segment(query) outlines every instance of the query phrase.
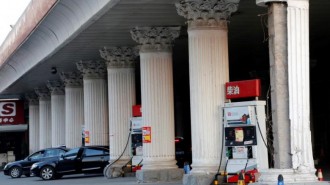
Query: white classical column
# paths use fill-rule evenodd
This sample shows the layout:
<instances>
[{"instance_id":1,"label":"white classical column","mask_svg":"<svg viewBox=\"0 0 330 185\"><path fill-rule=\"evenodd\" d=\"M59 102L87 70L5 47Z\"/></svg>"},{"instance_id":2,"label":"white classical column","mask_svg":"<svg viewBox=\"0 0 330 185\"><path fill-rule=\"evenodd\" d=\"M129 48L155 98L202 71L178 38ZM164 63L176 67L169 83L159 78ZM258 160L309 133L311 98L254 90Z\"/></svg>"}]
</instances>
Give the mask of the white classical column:
<instances>
[{"instance_id":1,"label":"white classical column","mask_svg":"<svg viewBox=\"0 0 330 185\"><path fill-rule=\"evenodd\" d=\"M77 72L69 72L65 73L63 71L60 75L64 83L65 87L65 108L66 112L65 119L65 144L68 148L72 148L77 147L82 145L82 135L84 120L84 102L82 82L83 82L81 73Z\"/></svg>"},{"instance_id":2,"label":"white classical column","mask_svg":"<svg viewBox=\"0 0 330 185\"><path fill-rule=\"evenodd\" d=\"M289 118L291 122L291 143L292 165L294 169L301 173L304 179L316 180L314 163L312 151L311 133L310 126L310 93L309 60L309 0L288 0L287 21L288 19L288 73L289 95Z\"/></svg>"},{"instance_id":3,"label":"white classical column","mask_svg":"<svg viewBox=\"0 0 330 185\"><path fill-rule=\"evenodd\" d=\"M191 1L187 0L176 3L178 14L188 19L189 53L190 94L191 120L192 150L192 175L215 173L218 170L221 153L221 144L223 141L223 131L222 127L223 123L222 112L221 108L225 105L225 83L229 81L228 48L228 34L227 21L232 13L237 10L239 0L227 1ZM222 169L225 165L225 159L223 161Z\"/></svg>"},{"instance_id":4,"label":"white classical column","mask_svg":"<svg viewBox=\"0 0 330 185\"><path fill-rule=\"evenodd\" d=\"M274 158L275 168L267 171L261 171L261 175L259 179L263 184L271 184L277 181L277 175L282 174L286 182L291 183L306 183L310 184L317 182L316 172L312 153L312 148L310 124L310 96L309 92L310 88L309 82L309 0L289 0L277 2L279 0L256 0L258 5L269 7L269 18L270 48L271 78L272 86L275 86L275 94L272 90L272 106L274 129L274 148L276 153Z\"/></svg>"},{"instance_id":5,"label":"white classical column","mask_svg":"<svg viewBox=\"0 0 330 185\"><path fill-rule=\"evenodd\" d=\"M117 161L115 165L121 167L129 161L131 157L130 152L130 148L129 144L125 149L127 143L130 130L130 119L132 116L132 106L136 104L135 79L135 64L134 60L137 55L136 51L132 48L126 47L114 47L110 48L105 48L100 51L101 57L105 59L107 64L108 78L108 94L109 116L109 132L110 154L110 162Z\"/></svg>"},{"instance_id":6,"label":"white classical column","mask_svg":"<svg viewBox=\"0 0 330 185\"><path fill-rule=\"evenodd\" d=\"M39 146L39 140L40 142L39 135L39 116L40 118L39 111L39 103L37 95L34 93L30 93L26 95L26 97L29 103L29 154L31 154L35 152L40 149Z\"/></svg>"},{"instance_id":7,"label":"white classical column","mask_svg":"<svg viewBox=\"0 0 330 185\"><path fill-rule=\"evenodd\" d=\"M58 80L47 81L47 86L49 89L51 93L51 109L52 135L51 133L52 141L52 147L57 147L63 145L65 145L65 115L66 117L65 104L64 85L62 81Z\"/></svg>"},{"instance_id":8,"label":"white classical column","mask_svg":"<svg viewBox=\"0 0 330 185\"><path fill-rule=\"evenodd\" d=\"M181 174L176 164L175 155L175 145L174 141L175 137L174 124L174 109L173 86L172 52L172 41L179 36L180 27L138 27L131 30L132 39L141 44L140 53L141 83L142 114L142 120L143 126L151 128L151 141L143 143L143 168L137 172L137 177L139 180L146 181L153 180L147 175L149 172L154 173L159 172L162 170L170 170L177 171L176 173ZM160 178L159 180L165 180Z\"/></svg>"},{"instance_id":9,"label":"white classical column","mask_svg":"<svg viewBox=\"0 0 330 185\"><path fill-rule=\"evenodd\" d=\"M106 76L106 66L104 62L98 61L81 61L77 63L77 68L82 72L83 76L84 102L84 111L85 131L89 133L86 137L88 137L85 144L88 145L109 145L109 140L108 109L107 85Z\"/></svg>"},{"instance_id":10,"label":"white classical column","mask_svg":"<svg viewBox=\"0 0 330 185\"><path fill-rule=\"evenodd\" d=\"M50 94L49 90L45 87L40 87L42 88L36 88L35 91L39 98L39 113L40 117L39 119L40 123L39 128L39 145L40 149L48 148L52 146L52 142L51 131L52 130L51 126L51 101Z\"/></svg>"}]
</instances>

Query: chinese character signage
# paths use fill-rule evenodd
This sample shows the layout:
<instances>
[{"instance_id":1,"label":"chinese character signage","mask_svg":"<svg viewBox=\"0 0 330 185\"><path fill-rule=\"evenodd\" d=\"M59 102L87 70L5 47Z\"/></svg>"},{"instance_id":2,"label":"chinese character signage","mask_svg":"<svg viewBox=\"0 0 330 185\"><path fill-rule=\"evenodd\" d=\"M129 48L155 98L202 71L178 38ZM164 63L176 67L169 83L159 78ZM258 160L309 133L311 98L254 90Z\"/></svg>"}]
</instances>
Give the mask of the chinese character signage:
<instances>
[{"instance_id":1,"label":"chinese character signage","mask_svg":"<svg viewBox=\"0 0 330 185\"><path fill-rule=\"evenodd\" d=\"M253 79L255 80L250 80L240 81L230 82L226 83L226 98L229 99L241 98L256 97L260 96L260 80L258 79Z\"/></svg>"},{"instance_id":2,"label":"chinese character signage","mask_svg":"<svg viewBox=\"0 0 330 185\"><path fill-rule=\"evenodd\" d=\"M147 127L142 127L143 142L144 143L151 143L151 127L149 126L145 126Z\"/></svg>"},{"instance_id":3,"label":"chinese character signage","mask_svg":"<svg viewBox=\"0 0 330 185\"><path fill-rule=\"evenodd\" d=\"M1 101L0 99L0 125L11 124L23 124L25 123L24 116L24 102L22 101Z\"/></svg>"}]
</instances>

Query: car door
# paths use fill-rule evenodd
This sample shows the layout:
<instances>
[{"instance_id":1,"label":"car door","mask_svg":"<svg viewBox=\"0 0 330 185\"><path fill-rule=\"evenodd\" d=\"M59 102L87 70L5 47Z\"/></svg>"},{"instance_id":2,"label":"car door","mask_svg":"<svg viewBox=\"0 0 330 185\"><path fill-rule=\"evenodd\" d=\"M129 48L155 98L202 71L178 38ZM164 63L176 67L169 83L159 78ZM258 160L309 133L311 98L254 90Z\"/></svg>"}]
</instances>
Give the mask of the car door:
<instances>
[{"instance_id":1,"label":"car door","mask_svg":"<svg viewBox=\"0 0 330 185\"><path fill-rule=\"evenodd\" d=\"M21 164L23 171L29 171L31 166L35 163L43 160L45 152L45 150L42 150L38 151L32 154L25 159Z\"/></svg>"},{"instance_id":2,"label":"car door","mask_svg":"<svg viewBox=\"0 0 330 185\"><path fill-rule=\"evenodd\" d=\"M107 149L95 147L96 148L86 148L82 156L82 170L84 173L97 172L95 171L101 172L108 162L109 158L109 153Z\"/></svg>"},{"instance_id":3,"label":"car door","mask_svg":"<svg viewBox=\"0 0 330 185\"><path fill-rule=\"evenodd\" d=\"M80 157L82 150L82 148L74 148L65 153L63 156L59 158L59 160L56 165L56 172L59 173L64 174L68 174L79 173L79 168L81 161Z\"/></svg>"}]
</instances>

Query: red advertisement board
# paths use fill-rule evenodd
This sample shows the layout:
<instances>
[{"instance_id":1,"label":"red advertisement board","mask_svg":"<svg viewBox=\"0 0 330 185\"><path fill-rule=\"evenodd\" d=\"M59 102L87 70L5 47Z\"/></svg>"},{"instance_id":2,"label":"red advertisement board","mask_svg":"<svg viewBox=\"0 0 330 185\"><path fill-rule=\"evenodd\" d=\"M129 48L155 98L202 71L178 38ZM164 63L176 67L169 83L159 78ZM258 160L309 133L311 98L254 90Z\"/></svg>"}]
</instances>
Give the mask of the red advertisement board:
<instances>
[{"instance_id":1,"label":"red advertisement board","mask_svg":"<svg viewBox=\"0 0 330 185\"><path fill-rule=\"evenodd\" d=\"M260 79L253 79L255 80L250 80L238 81L230 82L226 83L226 98L229 99L242 98L255 97L259 97L260 95Z\"/></svg>"},{"instance_id":2,"label":"red advertisement board","mask_svg":"<svg viewBox=\"0 0 330 185\"><path fill-rule=\"evenodd\" d=\"M4 101L0 100L0 125L11 124L23 124L25 123L24 116L24 102L22 101L16 100L18 101Z\"/></svg>"},{"instance_id":3,"label":"red advertisement board","mask_svg":"<svg viewBox=\"0 0 330 185\"><path fill-rule=\"evenodd\" d=\"M144 126L146 127L142 127L143 142L144 143L151 143L151 127L149 126Z\"/></svg>"},{"instance_id":4,"label":"red advertisement board","mask_svg":"<svg viewBox=\"0 0 330 185\"><path fill-rule=\"evenodd\" d=\"M89 131L86 131L84 132L85 136L85 143L90 143L90 136Z\"/></svg>"}]
</instances>

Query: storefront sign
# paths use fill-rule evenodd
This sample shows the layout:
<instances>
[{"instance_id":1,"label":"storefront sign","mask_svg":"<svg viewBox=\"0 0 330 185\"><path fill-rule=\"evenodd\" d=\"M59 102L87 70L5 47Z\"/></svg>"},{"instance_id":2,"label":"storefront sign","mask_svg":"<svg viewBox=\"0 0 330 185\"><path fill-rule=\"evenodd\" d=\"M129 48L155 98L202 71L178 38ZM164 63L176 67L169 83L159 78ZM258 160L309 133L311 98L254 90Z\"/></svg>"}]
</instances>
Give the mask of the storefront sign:
<instances>
[{"instance_id":1,"label":"storefront sign","mask_svg":"<svg viewBox=\"0 0 330 185\"><path fill-rule=\"evenodd\" d=\"M143 142L144 143L151 143L151 127L149 126L145 126L147 127L142 127Z\"/></svg>"},{"instance_id":2,"label":"storefront sign","mask_svg":"<svg viewBox=\"0 0 330 185\"><path fill-rule=\"evenodd\" d=\"M255 97L259 97L260 95L260 81L259 79L255 79L253 80L249 80L230 82L226 83L226 97L227 99L242 98Z\"/></svg>"},{"instance_id":3,"label":"storefront sign","mask_svg":"<svg viewBox=\"0 0 330 185\"><path fill-rule=\"evenodd\" d=\"M25 124L24 117L24 102L22 101L1 101L0 99L0 125L17 124Z\"/></svg>"}]
</instances>

